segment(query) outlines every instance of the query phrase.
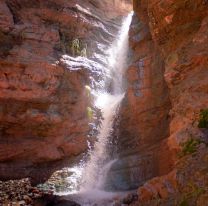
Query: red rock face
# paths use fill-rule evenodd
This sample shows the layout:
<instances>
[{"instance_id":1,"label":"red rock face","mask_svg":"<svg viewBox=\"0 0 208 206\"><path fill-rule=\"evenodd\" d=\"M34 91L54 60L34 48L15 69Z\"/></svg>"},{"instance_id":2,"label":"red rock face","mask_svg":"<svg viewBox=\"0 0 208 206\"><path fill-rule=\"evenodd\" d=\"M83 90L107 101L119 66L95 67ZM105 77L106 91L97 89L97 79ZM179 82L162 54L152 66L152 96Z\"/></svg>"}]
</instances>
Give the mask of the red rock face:
<instances>
[{"instance_id":1,"label":"red rock face","mask_svg":"<svg viewBox=\"0 0 208 206\"><path fill-rule=\"evenodd\" d=\"M191 153L185 158L179 158L179 151L183 148L182 143L186 142L191 139L200 139L207 142L207 136L206 129L202 130L198 128L198 123L200 110L208 108L208 23L208 2L203 0L192 1L172 0L152 0L148 1L142 0L134 0L135 17L130 34L131 46L133 50L133 63L128 70L128 91L125 102L122 109L121 124L122 131L120 145L129 145L129 155L132 153L138 157L134 160L140 163L140 158L149 152L151 155L148 160L151 164L136 164L140 171L151 171L152 173L148 176L143 176L138 183L150 179L150 176L157 177L148 181L138 190L139 200L135 205L157 205L159 200L161 205L179 205L186 201L188 205L202 205L206 198L206 195L193 197L193 193L188 185L192 184L195 189L199 187L206 190L207 186L206 173L201 172L201 167L206 167L204 162L207 157L205 150L200 147L206 147L200 144L197 148L195 152ZM133 144L136 152L132 152ZM198 179L194 177L198 174ZM184 196L188 199L183 200ZM131 145L128 140L132 141ZM187 197L187 194L192 195Z\"/></svg>"},{"instance_id":2,"label":"red rock face","mask_svg":"<svg viewBox=\"0 0 208 206\"><path fill-rule=\"evenodd\" d=\"M125 180L121 189L135 189L145 181L155 176L165 174L172 169L173 164L170 156L168 156L171 152L167 146L167 138L169 134L169 111L171 106L170 104L168 88L164 78L164 61L159 49L153 40L147 23L142 21L135 14L134 16L130 31L130 44L132 57L130 66L127 71L127 78L128 84L127 93L121 108L120 123L118 134L118 151L122 162L123 162L122 166L115 166L112 176L116 174L119 178Z\"/></svg>"},{"instance_id":3,"label":"red rock face","mask_svg":"<svg viewBox=\"0 0 208 206\"><path fill-rule=\"evenodd\" d=\"M73 39L78 38L84 43L88 45L88 54L91 59L97 59L93 56L93 52L102 53L95 45L105 42L107 45L113 38L112 33L116 32L120 17L125 14L130 6L129 2L119 1L113 3L110 1L74 1L67 1L11 0L1 0L0 5L0 125L0 179L31 177L36 183L44 180L54 169L72 161L79 155L87 149L88 119L86 109L90 102L85 92L85 85L90 85L89 77L97 78L93 71L93 67L80 60L78 62L68 59L63 56L65 54L72 55L71 44ZM113 22L108 24L107 21Z\"/></svg>"}]
</instances>

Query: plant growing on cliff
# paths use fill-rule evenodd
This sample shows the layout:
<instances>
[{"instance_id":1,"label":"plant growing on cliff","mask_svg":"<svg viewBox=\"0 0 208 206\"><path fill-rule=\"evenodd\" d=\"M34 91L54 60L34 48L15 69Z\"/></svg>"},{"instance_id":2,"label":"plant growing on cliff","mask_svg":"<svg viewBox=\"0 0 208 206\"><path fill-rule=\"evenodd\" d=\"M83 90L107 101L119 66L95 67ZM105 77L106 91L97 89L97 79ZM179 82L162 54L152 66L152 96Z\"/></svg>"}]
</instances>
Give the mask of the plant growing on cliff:
<instances>
[{"instance_id":1,"label":"plant growing on cliff","mask_svg":"<svg viewBox=\"0 0 208 206\"><path fill-rule=\"evenodd\" d=\"M82 42L78 39L77 38L73 40L71 46L71 50L72 54L74 57L77 56L87 57L87 45L86 43L84 47L82 47Z\"/></svg>"},{"instance_id":2,"label":"plant growing on cliff","mask_svg":"<svg viewBox=\"0 0 208 206\"><path fill-rule=\"evenodd\" d=\"M179 206L189 206L189 201L193 201L193 199L197 199L200 195L205 193L205 189L200 187L200 186L197 185L192 182L189 182L186 187L185 190L186 191L183 195L182 200L179 204Z\"/></svg>"},{"instance_id":3,"label":"plant growing on cliff","mask_svg":"<svg viewBox=\"0 0 208 206\"><path fill-rule=\"evenodd\" d=\"M87 57L87 49L85 48L83 48L80 53L80 56L85 57Z\"/></svg>"},{"instance_id":4,"label":"plant growing on cliff","mask_svg":"<svg viewBox=\"0 0 208 206\"><path fill-rule=\"evenodd\" d=\"M87 94L88 95L86 96L90 98L91 94L91 90L90 86L86 85L85 84L85 89Z\"/></svg>"},{"instance_id":5,"label":"plant growing on cliff","mask_svg":"<svg viewBox=\"0 0 208 206\"><path fill-rule=\"evenodd\" d=\"M92 120L93 116L93 111L91 107L87 107L87 115L90 120Z\"/></svg>"},{"instance_id":6,"label":"plant growing on cliff","mask_svg":"<svg viewBox=\"0 0 208 206\"><path fill-rule=\"evenodd\" d=\"M198 125L199 128L208 128L208 109L204 109L200 111L200 117Z\"/></svg>"},{"instance_id":7,"label":"plant growing on cliff","mask_svg":"<svg viewBox=\"0 0 208 206\"><path fill-rule=\"evenodd\" d=\"M182 150L180 154L178 155L181 157L185 156L186 155L195 153L197 151L197 147L201 142L202 144L202 141L198 139L194 139L192 138L190 139L184 143L182 145Z\"/></svg>"},{"instance_id":8,"label":"plant growing on cliff","mask_svg":"<svg viewBox=\"0 0 208 206\"><path fill-rule=\"evenodd\" d=\"M87 44L85 44L81 51L81 54L79 54L83 57L87 57Z\"/></svg>"},{"instance_id":9,"label":"plant growing on cliff","mask_svg":"<svg viewBox=\"0 0 208 206\"><path fill-rule=\"evenodd\" d=\"M72 42L71 49L73 57L74 56L81 54L80 53L80 43L79 39L74 39Z\"/></svg>"}]
</instances>

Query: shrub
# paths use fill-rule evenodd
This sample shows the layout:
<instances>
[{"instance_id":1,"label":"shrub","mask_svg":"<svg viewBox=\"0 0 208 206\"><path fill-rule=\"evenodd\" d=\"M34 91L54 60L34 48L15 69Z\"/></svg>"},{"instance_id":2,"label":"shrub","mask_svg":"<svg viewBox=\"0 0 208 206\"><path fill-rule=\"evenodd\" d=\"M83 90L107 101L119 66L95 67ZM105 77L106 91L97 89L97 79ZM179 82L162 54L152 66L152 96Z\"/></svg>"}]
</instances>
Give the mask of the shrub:
<instances>
[{"instance_id":1,"label":"shrub","mask_svg":"<svg viewBox=\"0 0 208 206\"><path fill-rule=\"evenodd\" d=\"M72 42L71 48L72 52L72 55L75 56L80 54L80 43L79 39L74 39Z\"/></svg>"},{"instance_id":2,"label":"shrub","mask_svg":"<svg viewBox=\"0 0 208 206\"><path fill-rule=\"evenodd\" d=\"M208 128L208 109L204 109L200 111L200 117L198 127L201 128Z\"/></svg>"},{"instance_id":3,"label":"shrub","mask_svg":"<svg viewBox=\"0 0 208 206\"><path fill-rule=\"evenodd\" d=\"M82 47L82 42L78 39L77 38L73 40L71 44L71 50L72 54L74 57L77 56L87 57L87 45L83 46Z\"/></svg>"},{"instance_id":4,"label":"shrub","mask_svg":"<svg viewBox=\"0 0 208 206\"><path fill-rule=\"evenodd\" d=\"M198 139L189 139L189 140L182 144L182 150L180 156L184 156L186 155L195 153L197 151L197 147L201 142L202 144L202 141Z\"/></svg>"}]
</instances>

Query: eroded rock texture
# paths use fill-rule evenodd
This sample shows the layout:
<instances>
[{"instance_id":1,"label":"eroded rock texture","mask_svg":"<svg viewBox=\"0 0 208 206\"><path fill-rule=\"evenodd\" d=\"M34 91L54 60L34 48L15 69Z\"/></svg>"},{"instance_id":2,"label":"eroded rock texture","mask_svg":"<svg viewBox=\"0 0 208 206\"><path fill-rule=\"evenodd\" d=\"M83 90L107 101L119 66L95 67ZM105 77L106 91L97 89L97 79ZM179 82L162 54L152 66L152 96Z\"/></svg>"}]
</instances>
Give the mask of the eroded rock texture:
<instances>
[{"instance_id":1,"label":"eroded rock texture","mask_svg":"<svg viewBox=\"0 0 208 206\"><path fill-rule=\"evenodd\" d=\"M129 1L97 1L93 0L85 1L26 0L0 0L0 143L0 179L4 180L14 178L31 177L36 183L44 180L56 168L67 162L71 162L80 154L86 150L87 146L88 120L86 109L90 104L89 98L85 93L85 85L93 84L93 79L98 78L102 72L102 55L107 46L113 39L117 31L122 16L132 7ZM75 60L66 55L72 55L72 41L78 38L83 47L87 47L87 54L91 61L80 58ZM100 66L92 60L100 61Z\"/></svg>"},{"instance_id":2,"label":"eroded rock texture","mask_svg":"<svg viewBox=\"0 0 208 206\"><path fill-rule=\"evenodd\" d=\"M208 108L208 72L207 68L208 64L208 48L207 1L183 1L179 0L163 1L161 0L157 1L153 0L149 1L135 0L134 5L135 12L130 32L130 46L132 50L132 63L128 69L127 74L128 83L127 94L121 109L120 121L120 125L118 133L118 149L120 160L114 165L110 175L113 182L115 182L115 187L126 189L131 189L136 187L152 177L164 175L172 171L178 158L177 154L180 149L181 143L191 139L196 139L202 137L206 139L206 135L198 127L198 123L200 110Z\"/></svg>"},{"instance_id":3,"label":"eroded rock texture","mask_svg":"<svg viewBox=\"0 0 208 206\"><path fill-rule=\"evenodd\" d=\"M142 0L134 0L134 6L135 14L130 33L130 39L133 56L132 64L128 70L128 90L126 98L122 108L120 132L119 140L121 163L114 166L113 174L119 178L123 176L127 178L122 186L125 188L130 185L135 188L135 181L139 185L148 180L138 191L139 201L134 205L201 205L206 205L208 188L207 173L207 148L205 144L208 139L206 128L198 128L200 110L208 109L208 6L208 2L203 0L191 1L193 0L152 0L148 1ZM129 148L125 154L123 148Z\"/></svg>"},{"instance_id":4,"label":"eroded rock texture","mask_svg":"<svg viewBox=\"0 0 208 206\"><path fill-rule=\"evenodd\" d=\"M128 82L127 93L121 108L120 115L120 121L117 134L118 138L118 145L119 161L115 163L110 174L111 178L111 181L115 183L115 188L120 189L121 188L125 190L135 189L149 179L155 176L164 174L171 170L172 166L172 162L169 149L166 144L166 140L169 135L169 120L170 122L169 111L171 106L169 98L169 93L167 85L164 79L164 60L160 52L158 47L154 42L151 35L146 16L143 16L144 21L140 20L137 14L134 14L130 30L131 63L131 64L127 71L127 80Z\"/></svg>"}]
</instances>

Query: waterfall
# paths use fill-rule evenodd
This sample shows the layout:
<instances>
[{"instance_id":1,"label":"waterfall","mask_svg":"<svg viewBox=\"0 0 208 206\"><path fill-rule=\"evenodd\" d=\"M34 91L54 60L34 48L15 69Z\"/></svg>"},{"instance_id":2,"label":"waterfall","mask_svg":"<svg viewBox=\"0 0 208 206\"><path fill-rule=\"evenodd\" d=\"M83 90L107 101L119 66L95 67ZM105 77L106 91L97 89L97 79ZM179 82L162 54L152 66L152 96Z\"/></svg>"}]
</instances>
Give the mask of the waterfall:
<instances>
[{"instance_id":1,"label":"waterfall","mask_svg":"<svg viewBox=\"0 0 208 206\"><path fill-rule=\"evenodd\" d=\"M96 98L95 102L95 106L101 110L103 115L103 119L96 142L91 152L90 150L89 159L83 171L83 176L82 180L81 191L88 191L97 189L102 190L104 186L106 175L114 161L110 158L107 150L107 146L109 141L109 137L111 134L114 121L117 112L119 108L119 105L123 98L125 93L123 82L123 78L125 70L127 67L128 47L129 49L128 41L128 37L129 27L131 22L132 16L132 12L124 19L120 30L118 36L109 49L107 58L108 66L106 69L106 77L110 77L111 93L107 92L108 90L109 78L104 77L105 85L101 90L92 92Z\"/></svg>"},{"instance_id":2,"label":"waterfall","mask_svg":"<svg viewBox=\"0 0 208 206\"><path fill-rule=\"evenodd\" d=\"M104 191L107 175L113 163L118 160L111 158L108 150L109 138L111 135L115 118L119 109L119 106L125 94L125 90L123 78L127 67L128 53L128 33L133 13L131 13L126 17L124 18L121 28L115 40L111 45L106 56L107 67L105 69L105 75L102 76L102 80L99 89L90 91L95 98L94 106L100 109L102 113L102 122L97 136L97 140L95 143L93 148L90 148L88 159L84 164L82 160L79 166L68 169L74 174L68 177L68 181L70 184L69 192L57 194L59 195L64 195L68 194L73 195L72 198L83 206L87 206L96 205L93 203L100 203L97 205L106 205L106 201L118 195L114 193Z\"/></svg>"}]
</instances>

